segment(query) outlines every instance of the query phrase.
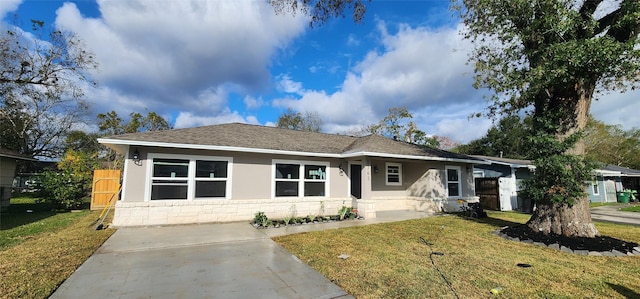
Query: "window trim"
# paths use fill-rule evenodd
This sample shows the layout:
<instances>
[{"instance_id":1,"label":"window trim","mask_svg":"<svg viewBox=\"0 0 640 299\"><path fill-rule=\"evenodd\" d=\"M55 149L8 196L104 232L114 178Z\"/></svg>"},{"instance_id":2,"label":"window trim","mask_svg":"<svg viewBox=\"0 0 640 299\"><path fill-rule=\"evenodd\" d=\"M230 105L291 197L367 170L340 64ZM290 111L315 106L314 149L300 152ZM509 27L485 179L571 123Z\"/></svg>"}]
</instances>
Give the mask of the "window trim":
<instances>
[{"instance_id":1,"label":"window trim","mask_svg":"<svg viewBox=\"0 0 640 299\"><path fill-rule=\"evenodd\" d=\"M461 197L462 197L462 176L461 167L459 166L452 166L447 165L445 168L444 179L445 177L445 191L447 195L448 198ZM449 195L449 183L457 183L458 185L458 195L452 196ZM452 169L450 170L456 170L458 173L458 180L456 181L449 181L448 176L448 170Z\"/></svg>"},{"instance_id":2,"label":"window trim","mask_svg":"<svg viewBox=\"0 0 640 299\"><path fill-rule=\"evenodd\" d=\"M147 168L146 173L144 201L147 202L152 201L151 196L152 183L154 179L153 172L153 160L157 158L160 159L179 159L188 160L188 174L186 178L180 178L183 180L187 179L187 196L186 201L202 200L231 199L232 197L232 179L233 157L217 156L191 155L173 154L149 153L147 156ZM225 192L225 197L207 197L195 198L195 191L196 182L202 180L202 178L196 178L196 161L222 161L227 162L227 177L218 179L208 179L205 181L226 181ZM157 200L160 201L185 201L185 199L170 199L168 200Z\"/></svg>"},{"instance_id":3,"label":"window trim","mask_svg":"<svg viewBox=\"0 0 640 299\"><path fill-rule=\"evenodd\" d=\"M385 162L385 184L388 186L402 186L403 172L402 165L401 163L389 162ZM398 182L389 182L389 168L390 166L394 167L398 167Z\"/></svg>"},{"instance_id":4,"label":"window trim","mask_svg":"<svg viewBox=\"0 0 640 299\"><path fill-rule=\"evenodd\" d=\"M593 195L600 195L599 190L600 189L599 186L597 178L597 176L593 176L593 178L591 182L592 191Z\"/></svg>"},{"instance_id":5,"label":"window trim","mask_svg":"<svg viewBox=\"0 0 640 299\"><path fill-rule=\"evenodd\" d=\"M330 162L324 161L298 160L272 159L271 172L271 198L274 199L299 198L325 198L330 197ZM291 164L299 166L299 174L298 179L276 179L276 164ZM276 182L279 181L298 181L298 196L276 196ZM325 166L326 172L324 180L306 180L304 171L306 165L312 165ZM304 188L305 182L325 182L325 189L324 196L304 196L305 192Z\"/></svg>"}]
</instances>

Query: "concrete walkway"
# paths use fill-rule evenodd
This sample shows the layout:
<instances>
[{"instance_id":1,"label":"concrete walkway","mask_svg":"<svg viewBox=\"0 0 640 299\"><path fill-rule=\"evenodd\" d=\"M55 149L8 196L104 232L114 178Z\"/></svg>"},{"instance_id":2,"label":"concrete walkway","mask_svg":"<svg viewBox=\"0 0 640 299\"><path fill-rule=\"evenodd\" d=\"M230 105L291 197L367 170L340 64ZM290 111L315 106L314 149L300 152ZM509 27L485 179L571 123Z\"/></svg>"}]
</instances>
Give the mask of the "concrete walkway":
<instances>
[{"instance_id":1,"label":"concrete walkway","mask_svg":"<svg viewBox=\"0 0 640 299\"><path fill-rule=\"evenodd\" d=\"M363 225L427 217L428 213L404 211L378 212L378 219L347 221L272 229L255 229L248 223L210 224L160 227L128 228L119 229L82 265L66 280L50 298L343 298L352 298L350 295L271 240L271 236L359 225Z\"/></svg>"},{"instance_id":2,"label":"concrete walkway","mask_svg":"<svg viewBox=\"0 0 640 299\"><path fill-rule=\"evenodd\" d=\"M640 213L636 212L630 212L620 211L619 209L627 206L613 205L607 205L605 206L591 208L591 214L592 220L604 221L617 223L624 224L640 226Z\"/></svg>"}]
</instances>

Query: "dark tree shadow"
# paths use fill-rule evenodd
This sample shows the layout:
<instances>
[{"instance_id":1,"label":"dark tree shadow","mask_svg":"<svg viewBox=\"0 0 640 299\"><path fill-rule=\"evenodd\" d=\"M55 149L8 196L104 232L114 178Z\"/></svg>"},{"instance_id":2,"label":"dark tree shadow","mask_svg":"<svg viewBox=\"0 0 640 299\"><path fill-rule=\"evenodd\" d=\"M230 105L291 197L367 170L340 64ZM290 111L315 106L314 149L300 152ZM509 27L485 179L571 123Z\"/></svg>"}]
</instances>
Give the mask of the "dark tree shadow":
<instances>
[{"instance_id":1,"label":"dark tree shadow","mask_svg":"<svg viewBox=\"0 0 640 299\"><path fill-rule=\"evenodd\" d=\"M8 230L20 226L40 221L55 215L59 212L54 211L50 203L11 203L7 210L7 211L0 213L0 230Z\"/></svg>"},{"instance_id":2,"label":"dark tree shadow","mask_svg":"<svg viewBox=\"0 0 640 299\"><path fill-rule=\"evenodd\" d=\"M489 215L488 217L476 218L464 216L460 213L451 213L451 214L456 216L467 220L490 225L495 227L500 228L507 226L511 227L512 226L517 226L522 225L522 223L505 220L496 218L493 218Z\"/></svg>"},{"instance_id":3,"label":"dark tree shadow","mask_svg":"<svg viewBox=\"0 0 640 299\"><path fill-rule=\"evenodd\" d=\"M614 290L627 298L640 298L640 294L624 286L607 282L607 286L608 285Z\"/></svg>"}]
</instances>

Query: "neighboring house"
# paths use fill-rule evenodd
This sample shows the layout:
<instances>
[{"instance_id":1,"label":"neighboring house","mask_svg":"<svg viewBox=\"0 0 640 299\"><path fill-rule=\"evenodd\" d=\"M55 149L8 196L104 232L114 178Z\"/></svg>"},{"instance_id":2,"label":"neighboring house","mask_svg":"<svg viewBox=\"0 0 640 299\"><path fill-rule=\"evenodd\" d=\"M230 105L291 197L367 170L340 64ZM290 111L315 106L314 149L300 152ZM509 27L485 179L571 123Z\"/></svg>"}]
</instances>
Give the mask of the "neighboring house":
<instances>
[{"instance_id":1,"label":"neighboring house","mask_svg":"<svg viewBox=\"0 0 640 299\"><path fill-rule=\"evenodd\" d=\"M530 160L522 160L473 155L472 157L485 160L489 165L474 165L474 175L476 182L476 193L485 208L501 210L516 210L530 212L532 207L531 201L525 198L517 197L522 181L530 178L535 171L535 167ZM605 165L593 171L593 179L586 183L586 191L591 202L617 202L616 192L625 189L639 190L640 180L640 171L613 165Z\"/></svg>"},{"instance_id":2,"label":"neighboring house","mask_svg":"<svg viewBox=\"0 0 640 299\"><path fill-rule=\"evenodd\" d=\"M0 148L0 211L4 211L9 208L12 189L12 187L16 170L16 165L18 160L33 161L37 161L37 160L20 154L13 151L2 148Z\"/></svg>"},{"instance_id":3,"label":"neighboring house","mask_svg":"<svg viewBox=\"0 0 640 299\"><path fill-rule=\"evenodd\" d=\"M415 210L434 211L459 209L458 199L476 199L473 181L473 163L485 163L476 158L372 135L359 137L299 131L269 127L234 123L193 128L128 134L99 139L99 142L125 155L122 196L115 209L113 226L128 226L251 220L256 212L262 211L269 217L283 217L295 211L297 216L336 214L341 206L353 206L364 218L376 218L376 211L395 210Z\"/></svg>"},{"instance_id":4,"label":"neighboring house","mask_svg":"<svg viewBox=\"0 0 640 299\"><path fill-rule=\"evenodd\" d=\"M532 207L531 202L527 199L518 197L518 192L520 189L521 181L528 179L534 174L535 166L528 160L510 159L506 158L474 155L471 156L485 161L489 164L480 164L474 166L474 174L477 193L484 207L490 209L506 211L509 210L518 210L526 212L530 212Z\"/></svg>"},{"instance_id":5,"label":"neighboring house","mask_svg":"<svg viewBox=\"0 0 640 299\"><path fill-rule=\"evenodd\" d=\"M607 165L595 170L591 181L587 183L587 192L590 202L617 202L616 190L621 190L622 188L621 172L610 169Z\"/></svg>"},{"instance_id":6,"label":"neighboring house","mask_svg":"<svg viewBox=\"0 0 640 299\"><path fill-rule=\"evenodd\" d=\"M627 190L635 190L636 192L640 192L640 170L632 169L609 164L598 169L589 189L590 198L592 202L616 202L617 200L616 192Z\"/></svg>"}]
</instances>

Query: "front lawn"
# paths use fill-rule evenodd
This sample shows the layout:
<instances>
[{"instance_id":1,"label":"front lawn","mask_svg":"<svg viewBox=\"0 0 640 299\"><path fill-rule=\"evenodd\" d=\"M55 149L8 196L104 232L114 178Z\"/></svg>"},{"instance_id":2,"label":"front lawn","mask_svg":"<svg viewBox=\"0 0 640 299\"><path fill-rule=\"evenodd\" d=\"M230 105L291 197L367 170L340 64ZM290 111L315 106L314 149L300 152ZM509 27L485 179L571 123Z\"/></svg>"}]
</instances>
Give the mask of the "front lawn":
<instances>
[{"instance_id":1,"label":"front lawn","mask_svg":"<svg viewBox=\"0 0 640 299\"><path fill-rule=\"evenodd\" d=\"M33 198L17 198L12 200L8 211L0 215L0 298L46 298L88 258L115 230L110 229L95 231L95 223L100 211L58 212L53 212L48 204L36 204Z\"/></svg>"},{"instance_id":2,"label":"front lawn","mask_svg":"<svg viewBox=\"0 0 640 299\"><path fill-rule=\"evenodd\" d=\"M499 290L504 298L630 298L640 297L640 257L599 257L574 255L547 248L506 240L496 236L493 232L501 227L526 222L530 215L508 212L489 212L489 218L481 220L464 219L456 216L443 216L393 223L363 226L306 233L274 238L277 242L351 294L358 298L483 298L494 296L489 292L493 289ZM630 226L595 222L601 234L635 242L640 241L640 230ZM343 254L350 255L346 260L337 257ZM421 238L431 245L424 245Z\"/></svg>"},{"instance_id":3,"label":"front lawn","mask_svg":"<svg viewBox=\"0 0 640 299\"><path fill-rule=\"evenodd\" d=\"M635 212L640 212L640 205L636 204L636 205L629 206L624 208L621 208L620 211Z\"/></svg>"}]
</instances>

